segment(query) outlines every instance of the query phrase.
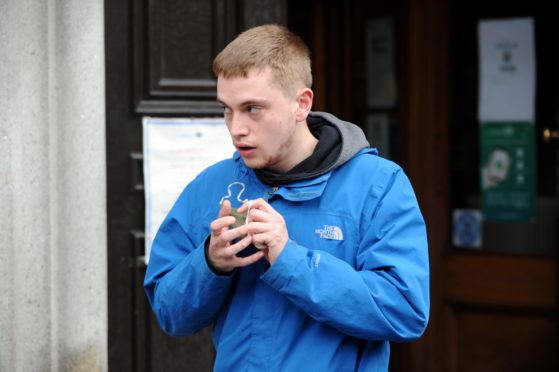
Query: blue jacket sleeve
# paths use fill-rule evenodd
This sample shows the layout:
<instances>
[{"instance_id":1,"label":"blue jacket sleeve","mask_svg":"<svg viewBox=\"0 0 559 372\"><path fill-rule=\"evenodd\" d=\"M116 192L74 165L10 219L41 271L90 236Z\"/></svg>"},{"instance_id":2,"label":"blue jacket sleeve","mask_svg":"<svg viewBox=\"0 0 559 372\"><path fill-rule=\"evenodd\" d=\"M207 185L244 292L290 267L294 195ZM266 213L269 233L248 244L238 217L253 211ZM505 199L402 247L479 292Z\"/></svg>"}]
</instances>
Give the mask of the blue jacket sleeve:
<instances>
[{"instance_id":1,"label":"blue jacket sleeve","mask_svg":"<svg viewBox=\"0 0 559 372\"><path fill-rule=\"evenodd\" d=\"M144 287L151 306L162 329L172 336L184 336L192 334L212 324L228 292L232 280L232 276L217 276L208 266L205 256L203 239L197 239L203 241L196 247L191 237L172 211L161 226L153 243L149 262L144 282Z\"/></svg>"},{"instance_id":2,"label":"blue jacket sleeve","mask_svg":"<svg viewBox=\"0 0 559 372\"><path fill-rule=\"evenodd\" d=\"M330 325L350 336L371 340L408 341L418 338L423 332L428 322L429 306L429 273L426 228L413 191L408 179L399 168L386 176L387 181L381 191L372 189L362 216L361 232L355 268L348 263L324 251L307 249L291 241L286 246L276 261L261 278L316 320Z\"/></svg>"}]
</instances>

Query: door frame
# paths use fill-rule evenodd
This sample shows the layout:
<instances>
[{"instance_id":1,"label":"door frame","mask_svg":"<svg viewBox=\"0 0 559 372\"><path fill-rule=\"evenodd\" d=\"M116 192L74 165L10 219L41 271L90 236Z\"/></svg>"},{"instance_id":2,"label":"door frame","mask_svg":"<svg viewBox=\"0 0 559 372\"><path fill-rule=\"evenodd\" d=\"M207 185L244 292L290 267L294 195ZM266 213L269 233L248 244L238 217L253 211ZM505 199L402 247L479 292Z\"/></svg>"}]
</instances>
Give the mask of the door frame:
<instances>
[{"instance_id":1,"label":"door frame","mask_svg":"<svg viewBox=\"0 0 559 372\"><path fill-rule=\"evenodd\" d=\"M431 289L431 306L430 323L423 337L400 351L408 354L409 364L400 370L418 371L422 370L435 371L445 371L451 357L437 350L438 345L443 345L448 336L444 329L444 311L443 286L445 274L442 270L445 251L448 244L450 227L449 220L449 123L448 21L447 0L408 1L407 42L407 69L404 80L406 95L404 105L404 156L407 173L415 189L421 209L427 224L429 244Z\"/></svg>"}]
</instances>

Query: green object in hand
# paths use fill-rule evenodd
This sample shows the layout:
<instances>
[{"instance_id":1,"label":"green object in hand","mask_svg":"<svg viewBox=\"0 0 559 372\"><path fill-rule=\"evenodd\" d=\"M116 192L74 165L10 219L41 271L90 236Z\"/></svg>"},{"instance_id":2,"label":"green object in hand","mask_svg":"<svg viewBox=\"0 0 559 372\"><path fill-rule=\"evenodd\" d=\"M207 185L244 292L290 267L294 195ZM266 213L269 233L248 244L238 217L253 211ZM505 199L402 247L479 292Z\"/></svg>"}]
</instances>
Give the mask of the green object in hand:
<instances>
[{"instance_id":1,"label":"green object in hand","mask_svg":"<svg viewBox=\"0 0 559 372\"><path fill-rule=\"evenodd\" d=\"M232 226L232 228L236 228L245 224L247 213L240 213L236 210L238 210L238 208L232 208L231 211L230 215L234 217L235 217L236 221Z\"/></svg>"}]
</instances>

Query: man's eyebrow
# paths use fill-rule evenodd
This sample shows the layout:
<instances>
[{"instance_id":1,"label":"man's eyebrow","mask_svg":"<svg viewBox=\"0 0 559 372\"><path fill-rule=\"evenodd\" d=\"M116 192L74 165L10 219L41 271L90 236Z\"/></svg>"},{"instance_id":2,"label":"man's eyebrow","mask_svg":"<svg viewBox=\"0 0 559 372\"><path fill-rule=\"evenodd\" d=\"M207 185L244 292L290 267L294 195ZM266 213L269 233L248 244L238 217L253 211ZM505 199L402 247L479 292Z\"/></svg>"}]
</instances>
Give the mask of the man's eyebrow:
<instances>
[{"instance_id":1,"label":"man's eyebrow","mask_svg":"<svg viewBox=\"0 0 559 372\"><path fill-rule=\"evenodd\" d=\"M245 100L242 104L241 102L241 106L260 105L266 105L270 102L266 99L251 99L246 101Z\"/></svg>"},{"instance_id":2,"label":"man's eyebrow","mask_svg":"<svg viewBox=\"0 0 559 372\"><path fill-rule=\"evenodd\" d=\"M250 99L245 101L240 104L240 107L255 105L267 105L269 104L269 100L265 99ZM216 99L217 103L223 106L230 107L227 104L219 99Z\"/></svg>"}]
</instances>

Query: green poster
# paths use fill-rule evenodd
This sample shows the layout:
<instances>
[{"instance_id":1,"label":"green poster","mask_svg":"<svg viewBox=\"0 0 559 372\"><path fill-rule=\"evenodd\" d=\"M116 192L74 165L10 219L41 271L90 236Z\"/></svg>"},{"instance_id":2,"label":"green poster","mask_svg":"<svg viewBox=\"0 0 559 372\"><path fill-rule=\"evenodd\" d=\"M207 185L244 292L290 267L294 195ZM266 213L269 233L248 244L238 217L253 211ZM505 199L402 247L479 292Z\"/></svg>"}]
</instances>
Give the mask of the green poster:
<instances>
[{"instance_id":1,"label":"green poster","mask_svg":"<svg viewBox=\"0 0 559 372\"><path fill-rule=\"evenodd\" d=\"M535 125L530 122L482 122L480 127L481 131L481 174L482 208L483 217L485 221L521 222L535 222L536 181Z\"/></svg>"}]
</instances>

